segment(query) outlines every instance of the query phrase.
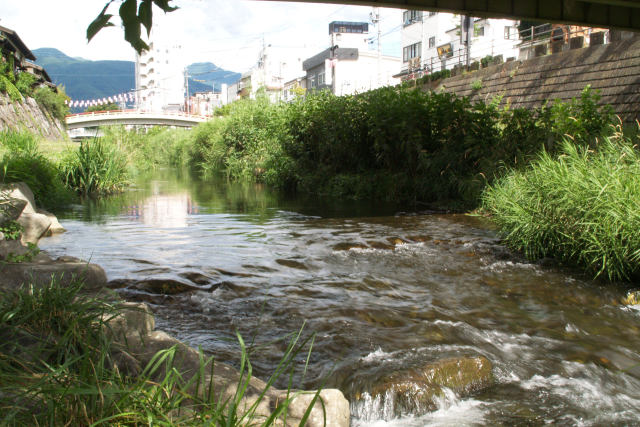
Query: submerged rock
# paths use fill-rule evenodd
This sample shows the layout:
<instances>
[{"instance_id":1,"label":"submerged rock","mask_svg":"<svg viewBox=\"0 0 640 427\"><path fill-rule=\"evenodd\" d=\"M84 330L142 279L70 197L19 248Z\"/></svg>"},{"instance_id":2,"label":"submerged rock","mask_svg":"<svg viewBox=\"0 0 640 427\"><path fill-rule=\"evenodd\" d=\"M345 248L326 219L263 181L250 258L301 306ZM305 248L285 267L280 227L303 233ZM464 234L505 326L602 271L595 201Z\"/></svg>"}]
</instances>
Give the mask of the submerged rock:
<instances>
[{"instance_id":1,"label":"submerged rock","mask_svg":"<svg viewBox=\"0 0 640 427\"><path fill-rule=\"evenodd\" d=\"M476 357L465 357L446 359L433 363L428 364L423 367L406 371L396 372L385 378L371 390L371 398L382 401L383 406L391 408L393 413L397 416L408 413L420 413L435 409L435 398L443 396L445 388L453 391L456 395L463 396L476 392L490 386L493 381L492 366L488 359L482 356Z\"/></svg>"}]
</instances>

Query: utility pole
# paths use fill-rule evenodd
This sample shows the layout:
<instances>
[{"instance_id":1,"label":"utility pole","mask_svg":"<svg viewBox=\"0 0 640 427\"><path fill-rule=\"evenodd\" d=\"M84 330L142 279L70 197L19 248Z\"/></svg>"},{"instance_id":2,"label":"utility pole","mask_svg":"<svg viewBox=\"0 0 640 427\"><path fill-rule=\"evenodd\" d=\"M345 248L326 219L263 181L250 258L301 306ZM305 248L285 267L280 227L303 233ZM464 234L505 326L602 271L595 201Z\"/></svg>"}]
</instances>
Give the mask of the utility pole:
<instances>
[{"instance_id":1,"label":"utility pole","mask_svg":"<svg viewBox=\"0 0 640 427\"><path fill-rule=\"evenodd\" d=\"M381 43L381 39L380 16L379 7L373 7L370 16L371 24L376 25L377 31L377 87L381 87Z\"/></svg>"},{"instance_id":2,"label":"utility pole","mask_svg":"<svg viewBox=\"0 0 640 427\"><path fill-rule=\"evenodd\" d=\"M190 114L190 104L189 87L188 68L185 68L184 72L185 74L186 95L186 102L185 100L186 112L188 114Z\"/></svg>"},{"instance_id":3,"label":"utility pole","mask_svg":"<svg viewBox=\"0 0 640 427\"><path fill-rule=\"evenodd\" d=\"M466 67L468 68L470 64L470 59L471 37L471 30L473 27L472 20L471 16L463 15L461 17L461 41L465 44Z\"/></svg>"}]
</instances>

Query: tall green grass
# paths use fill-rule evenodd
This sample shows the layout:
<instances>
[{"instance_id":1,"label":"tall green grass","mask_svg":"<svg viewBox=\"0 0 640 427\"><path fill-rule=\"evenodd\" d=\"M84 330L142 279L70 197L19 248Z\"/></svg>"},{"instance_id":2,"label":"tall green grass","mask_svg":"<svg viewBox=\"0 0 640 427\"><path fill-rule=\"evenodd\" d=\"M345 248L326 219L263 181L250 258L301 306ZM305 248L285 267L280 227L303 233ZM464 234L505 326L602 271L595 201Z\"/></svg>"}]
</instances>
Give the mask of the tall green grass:
<instances>
[{"instance_id":1,"label":"tall green grass","mask_svg":"<svg viewBox=\"0 0 640 427\"><path fill-rule=\"evenodd\" d=\"M107 195L122 191L128 182L127 159L126 153L118 146L98 138L81 143L77 150L69 152L63 159L60 166L64 181L67 186L83 196Z\"/></svg>"},{"instance_id":2,"label":"tall green grass","mask_svg":"<svg viewBox=\"0 0 640 427\"><path fill-rule=\"evenodd\" d=\"M569 140L563 142L558 157L544 152L526 169L511 172L486 190L483 197L483 206L492 216L509 246L521 251L529 258L554 257L560 260L585 269L595 277L603 277L613 280L636 280L640 275L640 172L640 153L637 145L638 139L630 139L618 132L610 137L606 137L593 144L593 149Z\"/></svg>"},{"instance_id":3,"label":"tall green grass","mask_svg":"<svg viewBox=\"0 0 640 427\"><path fill-rule=\"evenodd\" d=\"M309 339L302 339L301 332L292 335L281 361L266 386L248 407L243 404L245 396L249 393L252 370L247 349L240 335L240 375L233 395L215 394L221 387L207 380L213 372L214 360L199 352L199 371L190 378L183 377L177 361L179 349L175 346L158 352L137 376L130 376L117 369L107 323L119 313L113 303L82 295L82 283L76 282L68 287L61 287L53 280L51 284L40 289L30 287L0 292L0 397L0 425L82 425L89 426L114 425L219 426L274 425L286 418L288 407L299 393L290 390L267 416L259 416L257 410L277 378L292 372L296 358ZM302 421L303 426L318 396L317 392Z\"/></svg>"},{"instance_id":4,"label":"tall green grass","mask_svg":"<svg viewBox=\"0 0 640 427\"><path fill-rule=\"evenodd\" d=\"M71 193L65 188L56 163L50 160L41 153L37 137L27 131L21 132L5 131L0 134L0 145L3 150L3 154L0 160L0 182L4 183L21 182L26 182L34 194L35 201L39 207L54 208L61 206L69 202L72 197Z\"/></svg>"}]
</instances>

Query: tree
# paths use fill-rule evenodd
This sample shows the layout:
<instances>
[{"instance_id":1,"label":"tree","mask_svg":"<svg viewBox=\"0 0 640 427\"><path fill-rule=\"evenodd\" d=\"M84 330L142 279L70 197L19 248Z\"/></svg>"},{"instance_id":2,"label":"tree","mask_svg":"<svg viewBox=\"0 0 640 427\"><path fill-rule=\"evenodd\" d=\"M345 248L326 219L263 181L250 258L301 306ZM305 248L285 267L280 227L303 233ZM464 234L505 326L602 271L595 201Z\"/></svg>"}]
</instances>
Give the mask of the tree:
<instances>
[{"instance_id":1,"label":"tree","mask_svg":"<svg viewBox=\"0 0 640 427\"><path fill-rule=\"evenodd\" d=\"M148 36L151 30L153 21L152 17L154 4L166 13L174 11L178 8L169 4L174 0L119 0L121 4L118 12L121 19L124 30L124 39L139 53L149 48L147 44L141 38L143 25L146 30ZM100 13L87 28L87 38L89 42L101 29L115 25L111 20L114 15L107 12L112 3L118 0L109 0Z\"/></svg>"},{"instance_id":2,"label":"tree","mask_svg":"<svg viewBox=\"0 0 640 427\"><path fill-rule=\"evenodd\" d=\"M118 104L112 102L112 103L96 105L90 106L86 108L86 112L101 111L112 111L119 110L120 108Z\"/></svg>"}]
</instances>

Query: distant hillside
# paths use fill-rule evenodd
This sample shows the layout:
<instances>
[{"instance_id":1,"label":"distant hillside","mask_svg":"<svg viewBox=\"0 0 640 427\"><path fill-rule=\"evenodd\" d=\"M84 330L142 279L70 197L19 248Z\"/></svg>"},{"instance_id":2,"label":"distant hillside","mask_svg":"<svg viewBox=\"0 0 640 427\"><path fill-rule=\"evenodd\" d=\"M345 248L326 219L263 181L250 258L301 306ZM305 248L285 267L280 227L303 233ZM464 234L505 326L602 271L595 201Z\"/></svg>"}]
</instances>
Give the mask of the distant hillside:
<instances>
[{"instance_id":1,"label":"distant hillside","mask_svg":"<svg viewBox=\"0 0 640 427\"><path fill-rule=\"evenodd\" d=\"M43 66L55 84L61 84L65 86L66 92L72 99L83 100L98 99L128 92L135 88L135 63L131 61L93 61L80 58L72 58L55 48L41 48L32 50L37 59L36 64ZM222 83L232 84L240 78L240 74L219 68L215 64L208 62L191 64L188 68L191 77L189 81L189 92L192 94L196 92L210 91L213 86L219 91Z\"/></svg>"},{"instance_id":2,"label":"distant hillside","mask_svg":"<svg viewBox=\"0 0 640 427\"><path fill-rule=\"evenodd\" d=\"M241 75L240 73L229 71L218 67L214 64L210 62L201 62L192 64L187 67L190 77L190 92L192 92L191 87L191 81L194 81L206 87L205 89L198 89L198 91L210 90L215 83L215 90L219 91L223 83L230 85L234 83L240 79Z\"/></svg>"},{"instance_id":3,"label":"distant hillside","mask_svg":"<svg viewBox=\"0 0 640 427\"><path fill-rule=\"evenodd\" d=\"M32 51L37 58L36 63L45 69L55 84L61 84L65 86L66 93L73 99L83 100L88 99L97 99L131 91L135 86L135 65L133 61L93 61L69 57L59 50L51 48L40 48Z\"/></svg>"}]
</instances>

